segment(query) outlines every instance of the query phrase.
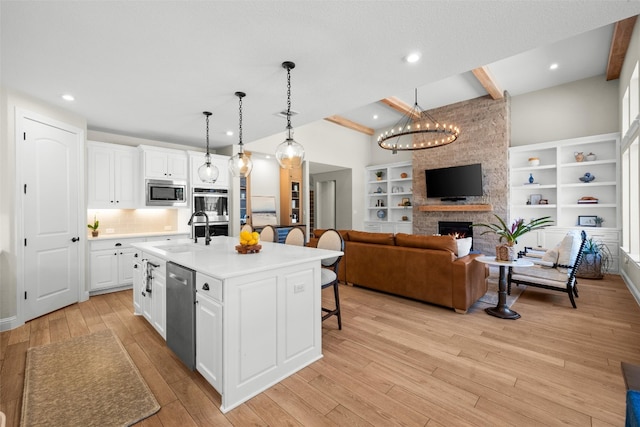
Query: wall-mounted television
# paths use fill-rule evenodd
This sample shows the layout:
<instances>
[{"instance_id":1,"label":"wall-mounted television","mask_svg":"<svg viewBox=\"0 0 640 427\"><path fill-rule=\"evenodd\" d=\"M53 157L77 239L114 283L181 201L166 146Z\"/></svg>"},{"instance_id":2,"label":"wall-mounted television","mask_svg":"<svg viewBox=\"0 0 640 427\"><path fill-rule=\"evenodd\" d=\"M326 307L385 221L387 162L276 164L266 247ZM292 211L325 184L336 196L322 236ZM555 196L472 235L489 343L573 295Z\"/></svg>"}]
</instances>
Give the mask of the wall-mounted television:
<instances>
[{"instance_id":1,"label":"wall-mounted television","mask_svg":"<svg viewBox=\"0 0 640 427\"><path fill-rule=\"evenodd\" d=\"M482 173L481 163L475 164L433 169L425 170L426 186L426 194L428 198L441 198L441 200L449 200L453 201L464 200L470 196L483 196Z\"/></svg>"}]
</instances>

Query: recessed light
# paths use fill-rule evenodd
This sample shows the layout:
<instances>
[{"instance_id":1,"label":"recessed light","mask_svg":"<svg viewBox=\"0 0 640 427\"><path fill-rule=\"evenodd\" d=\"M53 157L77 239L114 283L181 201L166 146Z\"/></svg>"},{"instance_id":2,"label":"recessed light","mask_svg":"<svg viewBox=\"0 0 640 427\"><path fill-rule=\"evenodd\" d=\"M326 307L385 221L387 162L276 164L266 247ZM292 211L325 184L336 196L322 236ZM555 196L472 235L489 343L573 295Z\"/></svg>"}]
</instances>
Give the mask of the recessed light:
<instances>
[{"instance_id":1,"label":"recessed light","mask_svg":"<svg viewBox=\"0 0 640 427\"><path fill-rule=\"evenodd\" d=\"M374 120L377 120L379 116L376 114L374 114L373 117Z\"/></svg>"},{"instance_id":2,"label":"recessed light","mask_svg":"<svg viewBox=\"0 0 640 427\"><path fill-rule=\"evenodd\" d=\"M549 70L555 70L559 67L558 63L553 63L549 66Z\"/></svg>"},{"instance_id":3,"label":"recessed light","mask_svg":"<svg viewBox=\"0 0 640 427\"><path fill-rule=\"evenodd\" d=\"M69 94L64 94L61 96L63 100L70 101L74 101L75 99L73 95Z\"/></svg>"},{"instance_id":4,"label":"recessed light","mask_svg":"<svg viewBox=\"0 0 640 427\"><path fill-rule=\"evenodd\" d=\"M405 57L405 61L409 63L414 63L418 62L421 57L421 54L417 52L415 52L410 54Z\"/></svg>"},{"instance_id":5,"label":"recessed light","mask_svg":"<svg viewBox=\"0 0 640 427\"><path fill-rule=\"evenodd\" d=\"M226 134L228 136L233 136L233 131L227 131Z\"/></svg>"}]
</instances>

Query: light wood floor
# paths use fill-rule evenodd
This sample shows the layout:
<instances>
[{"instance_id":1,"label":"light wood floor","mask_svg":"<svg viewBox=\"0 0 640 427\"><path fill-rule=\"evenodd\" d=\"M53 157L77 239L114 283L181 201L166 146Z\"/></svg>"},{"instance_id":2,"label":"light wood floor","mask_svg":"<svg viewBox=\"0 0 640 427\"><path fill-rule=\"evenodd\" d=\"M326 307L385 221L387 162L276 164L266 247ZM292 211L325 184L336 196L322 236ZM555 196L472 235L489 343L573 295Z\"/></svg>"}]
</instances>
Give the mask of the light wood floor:
<instances>
[{"instance_id":1,"label":"light wood floor","mask_svg":"<svg viewBox=\"0 0 640 427\"><path fill-rule=\"evenodd\" d=\"M318 425L504 426L555 425L595 426L624 426L625 392L619 366L621 360L640 364L640 309L618 275L602 281L581 280L577 311L571 308L566 294L528 288L513 307L523 316L518 321L502 320L489 316L477 305L465 316L449 310L358 288L342 286L343 330L338 332L334 318L323 323L324 358L224 415L219 411L220 397L199 374L186 371L144 319L132 315L131 290L98 296L34 320L20 328L0 334L0 409L8 415L8 426L19 426L26 349L30 347L63 340L106 328L115 330L163 408L139 426Z\"/></svg>"}]
</instances>

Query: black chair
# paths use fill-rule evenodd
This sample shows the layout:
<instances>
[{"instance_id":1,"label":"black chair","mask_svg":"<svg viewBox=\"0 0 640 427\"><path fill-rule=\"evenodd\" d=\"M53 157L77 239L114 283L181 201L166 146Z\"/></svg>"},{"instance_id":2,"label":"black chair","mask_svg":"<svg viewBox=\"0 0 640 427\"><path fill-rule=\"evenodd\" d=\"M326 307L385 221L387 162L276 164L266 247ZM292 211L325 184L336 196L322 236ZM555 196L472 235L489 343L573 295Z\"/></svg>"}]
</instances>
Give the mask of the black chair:
<instances>
[{"instance_id":1,"label":"black chair","mask_svg":"<svg viewBox=\"0 0 640 427\"><path fill-rule=\"evenodd\" d=\"M557 252L557 261L545 261L545 257L539 253L528 255L526 250L521 257L535 263L534 267L516 267L508 270L508 291L510 295L511 284L524 285L568 293L573 308L577 308L574 297L578 297L576 272L583 258L583 251L586 240L586 233L583 229L578 238L577 231L568 233L560 244L546 254ZM569 262L561 262L566 259Z\"/></svg>"},{"instance_id":2,"label":"black chair","mask_svg":"<svg viewBox=\"0 0 640 427\"><path fill-rule=\"evenodd\" d=\"M340 304L339 297L339 290L338 269L342 256L339 256L321 260L322 267L321 272L321 289L325 289L333 286L335 302L335 308L333 309L322 307L323 315L322 322L332 316L336 316L338 321L338 330L342 329ZM317 244L317 248L344 252L344 242L339 232L334 229L328 229L320 237Z\"/></svg>"}]
</instances>

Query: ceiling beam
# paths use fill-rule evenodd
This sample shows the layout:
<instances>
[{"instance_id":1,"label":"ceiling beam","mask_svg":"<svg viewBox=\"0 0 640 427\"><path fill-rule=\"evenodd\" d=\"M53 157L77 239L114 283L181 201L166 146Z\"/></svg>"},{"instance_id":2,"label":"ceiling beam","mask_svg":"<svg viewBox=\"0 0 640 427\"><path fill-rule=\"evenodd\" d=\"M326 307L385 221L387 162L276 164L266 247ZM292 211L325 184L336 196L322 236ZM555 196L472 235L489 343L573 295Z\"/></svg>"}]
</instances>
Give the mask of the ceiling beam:
<instances>
[{"instance_id":1,"label":"ceiling beam","mask_svg":"<svg viewBox=\"0 0 640 427\"><path fill-rule=\"evenodd\" d=\"M420 118L420 116L413 107L401 100L395 97L390 97L380 100L380 101L395 110L399 112L403 115L409 115L415 120Z\"/></svg>"},{"instance_id":2,"label":"ceiling beam","mask_svg":"<svg viewBox=\"0 0 640 427\"><path fill-rule=\"evenodd\" d=\"M618 79L620 75L622 67L631 38L632 34L637 19L637 15L620 21L615 24L609 55L607 66L606 77L607 81Z\"/></svg>"},{"instance_id":3,"label":"ceiling beam","mask_svg":"<svg viewBox=\"0 0 640 427\"><path fill-rule=\"evenodd\" d=\"M493 75L490 71L487 66L483 66L472 70L472 72L476 78L481 84L487 92L494 100L498 99L502 99L504 97L504 93L497 83Z\"/></svg>"},{"instance_id":4,"label":"ceiling beam","mask_svg":"<svg viewBox=\"0 0 640 427\"><path fill-rule=\"evenodd\" d=\"M374 129L365 126L345 118L337 115L335 115L325 118L325 120L345 127L365 134L370 135L370 136L374 134Z\"/></svg>"}]
</instances>

